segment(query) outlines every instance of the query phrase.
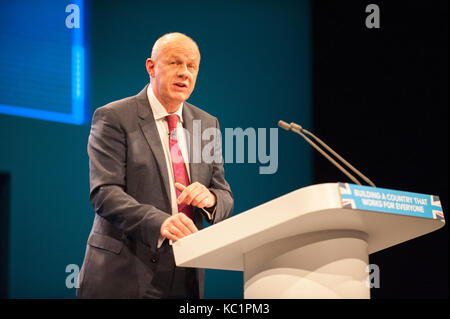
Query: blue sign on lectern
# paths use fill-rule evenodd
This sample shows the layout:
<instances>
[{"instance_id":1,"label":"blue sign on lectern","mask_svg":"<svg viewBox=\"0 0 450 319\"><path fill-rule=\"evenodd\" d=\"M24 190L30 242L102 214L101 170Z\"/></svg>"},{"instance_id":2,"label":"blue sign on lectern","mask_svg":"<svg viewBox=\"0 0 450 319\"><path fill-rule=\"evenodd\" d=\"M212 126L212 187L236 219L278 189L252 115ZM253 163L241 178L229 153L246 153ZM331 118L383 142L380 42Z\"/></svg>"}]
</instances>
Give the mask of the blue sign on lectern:
<instances>
[{"instance_id":1,"label":"blue sign on lectern","mask_svg":"<svg viewBox=\"0 0 450 319\"><path fill-rule=\"evenodd\" d=\"M368 186L358 185L347 183L339 183L339 188L343 207L352 209L365 210L404 215L434 219L438 219L445 220L441 203L438 196L380 188Z\"/></svg>"}]
</instances>

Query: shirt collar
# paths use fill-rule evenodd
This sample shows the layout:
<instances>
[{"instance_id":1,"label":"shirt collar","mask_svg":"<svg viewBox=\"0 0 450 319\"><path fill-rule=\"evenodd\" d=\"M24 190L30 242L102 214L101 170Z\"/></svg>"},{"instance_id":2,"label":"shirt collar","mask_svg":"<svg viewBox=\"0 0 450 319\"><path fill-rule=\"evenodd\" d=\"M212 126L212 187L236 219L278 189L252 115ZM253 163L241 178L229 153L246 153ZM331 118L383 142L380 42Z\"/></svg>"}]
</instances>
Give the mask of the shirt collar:
<instances>
[{"instance_id":1,"label":"shirt collar","mask_svg":"<svg viewBox=\"0 0 450 319\"><path fill-rule=\"evenodd\" d=\"M151 86L151 84L149 84L147 90L147 94L150 105L150 107L153 113L155 120L163 119L167 116L170 115L164 107L155 96ZM183 123L183 119L182 115L183 105L185 103L181 103L180 106L176 112L172 113L178 115L179 119L180 119L181 123Z\"/></svg>"}]
</instances>

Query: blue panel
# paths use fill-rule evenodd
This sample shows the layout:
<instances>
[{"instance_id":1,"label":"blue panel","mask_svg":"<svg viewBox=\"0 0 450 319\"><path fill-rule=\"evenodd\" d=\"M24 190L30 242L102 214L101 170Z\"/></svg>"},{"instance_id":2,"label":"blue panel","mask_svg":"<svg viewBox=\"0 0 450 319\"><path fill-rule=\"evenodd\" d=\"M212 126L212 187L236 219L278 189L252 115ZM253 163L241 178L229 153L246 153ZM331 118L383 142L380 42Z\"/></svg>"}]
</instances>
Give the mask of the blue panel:
<instances>
[{"instance_id":1,"label":"blue panel","mask_svg":"<svg viewBox=\"0 0 450 319\"><path fill-rule=\"evenodd\" d=\"M72 12L66 12L67 3L57 0L33 1L21 0L0 3L0 40L2 44L0 50L0 113L53 121L77 124L82 124L85 119L85 94L84 90L85 60L83 30L83 0L72 1L79 7L80 28L67 28L66 19Z\"/></svg>"},{"instance_id":2,"label":"blue panel","mask_svg":"<svg viewBox=\"0 0 450 319\"><path fill-rule=\"evenodd\" d=\"M340 183L341 198L345 208L362 210L375 211L385 213L404 215L418 217L434 219L445 219L440 201L438 196L402 191L383 188L379 188L362 185L358 185L347 183Z\"/></svg>"}]
</instances>

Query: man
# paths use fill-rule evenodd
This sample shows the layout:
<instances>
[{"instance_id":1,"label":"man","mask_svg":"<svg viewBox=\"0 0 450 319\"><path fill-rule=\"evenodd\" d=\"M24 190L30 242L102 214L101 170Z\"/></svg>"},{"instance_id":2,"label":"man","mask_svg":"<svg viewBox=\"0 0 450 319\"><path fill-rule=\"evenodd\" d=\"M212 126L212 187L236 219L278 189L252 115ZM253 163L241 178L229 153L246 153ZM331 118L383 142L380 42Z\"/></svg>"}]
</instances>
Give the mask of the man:
<instances>
[{"instance_id":1,"label":"man","mask_svg":"<svg viewBox=\"0 0 450 319\"><path fill-rule=\"evenodd\" d=\"M230 216L233 208L233 197L229 186L225 179L222 161L193 161L194 153L191 149L195 138L194 124L200 123L202 133L207 129L220 129L216 118L186 102L195 87L200 61L199 49L192 39L181 33L169 33L155 41L151 57L146 60L146 68L150 77L150 83L136 96L113 102L96 110L93 117L88 146L90 162L90 200L96 212L92 230L89 237L83 266L79 276L80 284L77 295L83 298L199 298L203 297L204 269L176 267L171 246L172 242L191 234L202 228L202 216L210 223L214 224ZM217 146L216 151L221 159L221 148ZM202 149L207 141L201 140Z\"/></svg>"}]
</instances>

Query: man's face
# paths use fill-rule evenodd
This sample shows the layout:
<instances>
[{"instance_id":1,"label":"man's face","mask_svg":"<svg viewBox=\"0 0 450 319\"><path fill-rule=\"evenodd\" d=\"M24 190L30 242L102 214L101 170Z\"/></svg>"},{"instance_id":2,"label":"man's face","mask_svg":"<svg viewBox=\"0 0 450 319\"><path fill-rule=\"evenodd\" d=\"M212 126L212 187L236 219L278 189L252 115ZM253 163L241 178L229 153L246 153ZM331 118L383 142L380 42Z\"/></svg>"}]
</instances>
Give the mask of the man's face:
<instances>
[{"instance_id":1,"label":"man's face","mask_svg":"<svg viewBox=\"0 0 450 319\"><path fill-rule=\"evenodd\" d=\"M200 55L197 46L189 39L179 38L177 39L172 39L162 44L156 57L147 60L147 69L150 75L152 87L155 95L162 104L167 108L169 112L174 112L182 102L188 99L194 89L198 72L200 60Z\"/></svg>"}]
</instances>

